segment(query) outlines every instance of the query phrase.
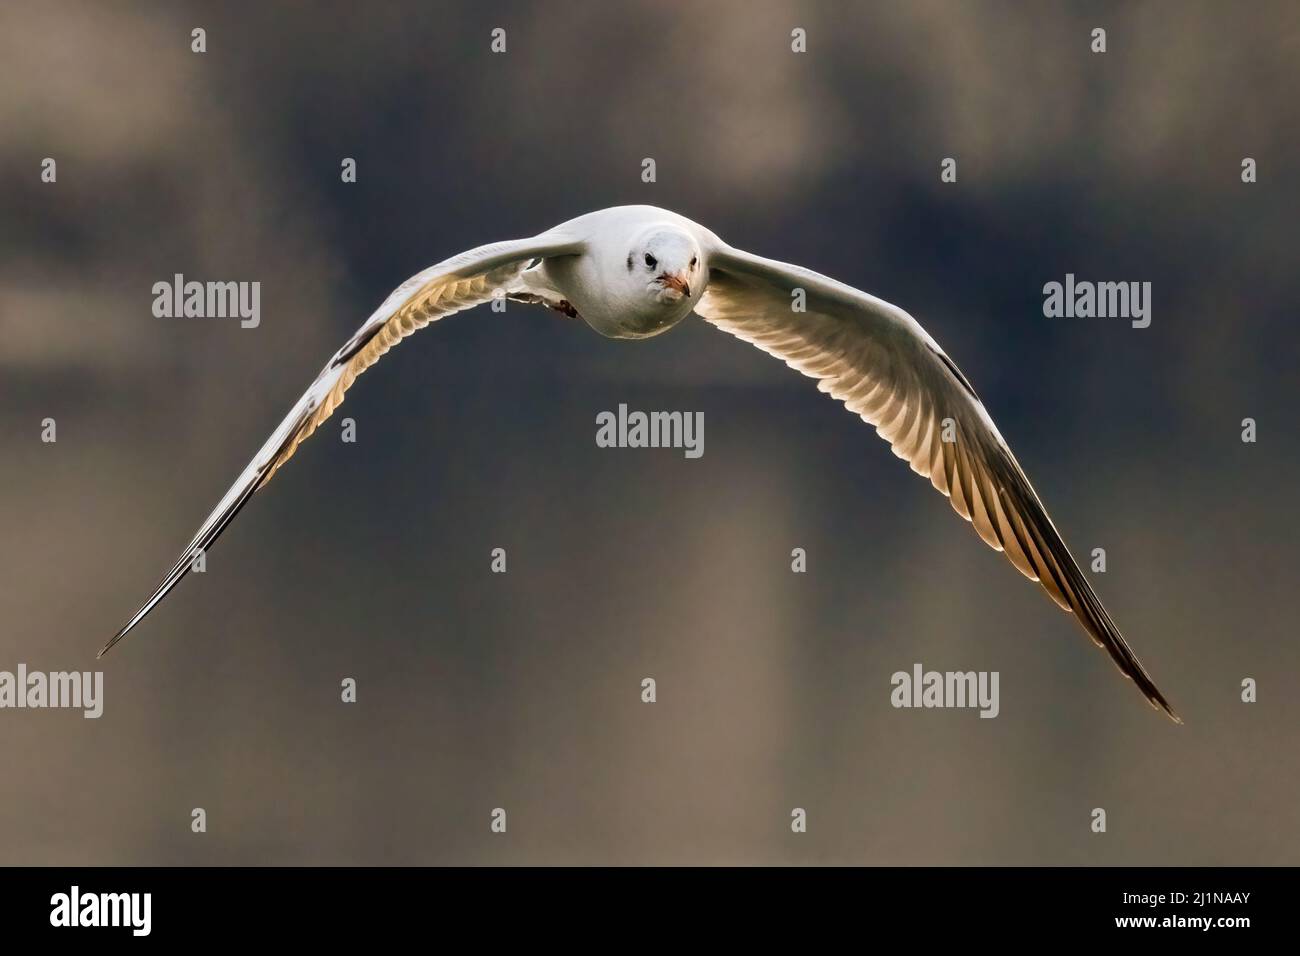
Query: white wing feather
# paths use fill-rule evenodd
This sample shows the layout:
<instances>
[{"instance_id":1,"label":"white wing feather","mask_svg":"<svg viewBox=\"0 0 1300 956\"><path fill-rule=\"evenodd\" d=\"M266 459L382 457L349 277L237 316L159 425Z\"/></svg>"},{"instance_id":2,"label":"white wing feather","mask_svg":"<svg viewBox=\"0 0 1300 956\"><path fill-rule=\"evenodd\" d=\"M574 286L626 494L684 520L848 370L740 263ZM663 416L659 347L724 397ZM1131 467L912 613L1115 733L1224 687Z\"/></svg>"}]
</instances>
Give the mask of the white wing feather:
<instances>
[{"instance_id":1,"label":"white wing feather","mask_svg":"<svg viewBox=\"0 0 1300 956\"><path fill-rule=\"evenodd\" d=\"M745 253L725 245L709 251L709 287L696 311L709 322L779 358L798 371L817 379L819 390L831 394L873 426L899 456L949 498L954 509L971 522L986 544L1004 553L1017 569L1040 585L1060 607L1075 614L1093 641L1106 649L1122 673L1133 680L1151 704L1181 722L1116 627L1070 553L1030 483L968 381L928 333L910 315L888 303L809 270ZM792 309L794 293L803 289L806 311ZM945 420L952 441L945 441Z\"/></svg>"},{"instance_id":2,"label":"white wing feather","mask_svg":"<svg viewBox=\"0 0 1300 956\"><path fill-rule=\"evenodd\" d=\"M496 294L512 292L522 272L532 259L579 254L584 244L562 226L534 238L490 244L470 250L418 273L398 287L334 356L249 463L205 521L155 591L97 655L101 657L137 625L189 571L198 552L206 552L256 491L264 487L303 442L333 413L356 378L405 337L433 321L490 300Z\"/></svg>"}]
</instances>

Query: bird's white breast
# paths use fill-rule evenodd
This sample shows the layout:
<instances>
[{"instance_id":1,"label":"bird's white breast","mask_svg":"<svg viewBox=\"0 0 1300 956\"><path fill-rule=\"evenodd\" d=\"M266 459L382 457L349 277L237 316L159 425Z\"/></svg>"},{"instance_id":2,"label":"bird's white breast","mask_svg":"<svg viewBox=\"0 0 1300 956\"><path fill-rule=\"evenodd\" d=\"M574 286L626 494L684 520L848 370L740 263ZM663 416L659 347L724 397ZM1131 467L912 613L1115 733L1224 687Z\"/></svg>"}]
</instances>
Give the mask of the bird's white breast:
<instances>
[{"instance_id":1,"label":"bird's white breast","mask_svg":"<svg viewBox=\"0 0 1300 956\"><path fill-rule=\"evenodd\" d=\"M628 270L627 259L639 236L658 223L695 232L704 231L693 222L668 211L648 206L625 206L603 210L575 220L589 236L588 247L582 255L550 259L543 265L547 279L561 296L569 301L588 325L605 336L626 339L646 338L662 333L689 315L702 296L707 282L701 281L691 288L691 296L668 302L647 293L643 276L636 269Z\"/></svg>"}]
</instances>

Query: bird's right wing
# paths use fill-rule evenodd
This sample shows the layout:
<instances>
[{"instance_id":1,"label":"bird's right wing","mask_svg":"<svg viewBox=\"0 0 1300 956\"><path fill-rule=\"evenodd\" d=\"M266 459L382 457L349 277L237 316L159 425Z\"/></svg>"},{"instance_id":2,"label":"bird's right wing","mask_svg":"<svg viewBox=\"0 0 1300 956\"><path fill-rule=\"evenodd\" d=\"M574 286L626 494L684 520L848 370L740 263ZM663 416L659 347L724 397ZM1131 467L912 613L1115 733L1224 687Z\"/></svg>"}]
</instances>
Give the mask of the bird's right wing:
<instances>
[{"instance_id":1,"label":"bird's right wing","mask_svg":"<svg viewBox=\"0 0 1300 956\"><path fill-rule=\"evenodd\" d=\"M1039 584L1060 607L1074 614L1095 643L1105 648L1121 672L1133 680L1150 703L1182 723L1119 631L1078 566L1026 476L965 376L914 318L893 305L807 269L755 256L724 244L709 253L710 278L707 290L696 310L705 320L781 359L794 369L819 380L818 385L868 422L915 471L929 479L992 548L1003 553L1019 571Z\"/></svg>"},{"instance_id":2,"label":"bird's right wing","mask_svg":"<svg viewBox=\"0 0 1300 956\"><path fill-rule=\"evenodd\" d=\"M356 378L405 337L437 319L473 307L509 291L532 260L580 254L585 242L560 227L532 238L495 243L475 248L422 271L399 286L330 360L217 505L152 594L97 655L101 657L138 624L189 571L199 552L206 552L256 491L265 486L304 441L330 416Z\"/></svg>"}]
</instances>

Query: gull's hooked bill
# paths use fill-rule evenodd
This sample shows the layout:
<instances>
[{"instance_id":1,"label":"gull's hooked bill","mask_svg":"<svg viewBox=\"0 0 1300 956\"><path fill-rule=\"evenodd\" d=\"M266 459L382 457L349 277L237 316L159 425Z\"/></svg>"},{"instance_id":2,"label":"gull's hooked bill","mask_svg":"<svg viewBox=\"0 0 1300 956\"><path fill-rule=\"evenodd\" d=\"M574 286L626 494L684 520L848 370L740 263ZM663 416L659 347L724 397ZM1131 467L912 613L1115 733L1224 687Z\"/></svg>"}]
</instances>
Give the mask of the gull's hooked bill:
<instances>
[{"instance_id":1,"label":"gull's hooked bill","mask_svg":"<svg viewBox=\"0 0 1300 956\"><path fill-rule=\"evenodd\" d=\"M689 297L691 293L690 287L684 278L679 275L665 273L660 276L660 280L663 285L676 290Z\"/></svg>"},{"instance_id":2,"label":"gull's hooked bill","mask_svg":"<svg viewBox=\"0 0 1300 956\"><path fill-rule=\"evenodd\" d=\"M751 254L728 245L705 227L665 209L624 205L580 216L534 237L480 246L433 266L401 284L335 354L219 502L150 597L103 648L100 657L132 630L189 571L197 554L207 551L256 491L264 487L297 449L334 411L356 378L403 338L435 320L499 297L550 307L612 338L641 339L660 334L696 311L706 321L818 380L820 387L876 428L895 453L934 485L980 536L1077 620L1151 704L1182 723L1117 628L1060 536L1028 479L965 376L917 321L896 306L809 270ZM803 311L791 309L792 296L803 293Z\"/></svg>"}]
</instances>

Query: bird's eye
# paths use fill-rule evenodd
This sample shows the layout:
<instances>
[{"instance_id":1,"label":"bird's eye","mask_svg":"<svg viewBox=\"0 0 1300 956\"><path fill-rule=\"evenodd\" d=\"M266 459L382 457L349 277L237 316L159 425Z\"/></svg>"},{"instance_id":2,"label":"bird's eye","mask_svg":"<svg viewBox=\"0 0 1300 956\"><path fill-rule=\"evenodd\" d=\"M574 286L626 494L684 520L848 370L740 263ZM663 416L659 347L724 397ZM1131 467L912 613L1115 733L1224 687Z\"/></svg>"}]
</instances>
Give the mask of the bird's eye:
<instances>
[{"instance_id":1,"label":"bird's eye","mask_svg":"<svg viewBox=\"0 0 1300 956\"><path fill-rule=\"evenodd\" d=\"M698 263L698 257L692 257L691 261L690 261L689 265L692 269L696 267Z\"/></svg>"},{"instance_id":2,"label":"bird's eye","mask_svg":"<svg viewBox=\"0 0 1300 956\"><path fill-rule=\"evenodd\" d=\"M657 266L657 259L649 253L646 253L644 259L647 266L652 269Z\"/></svg>"}]
</instances>

